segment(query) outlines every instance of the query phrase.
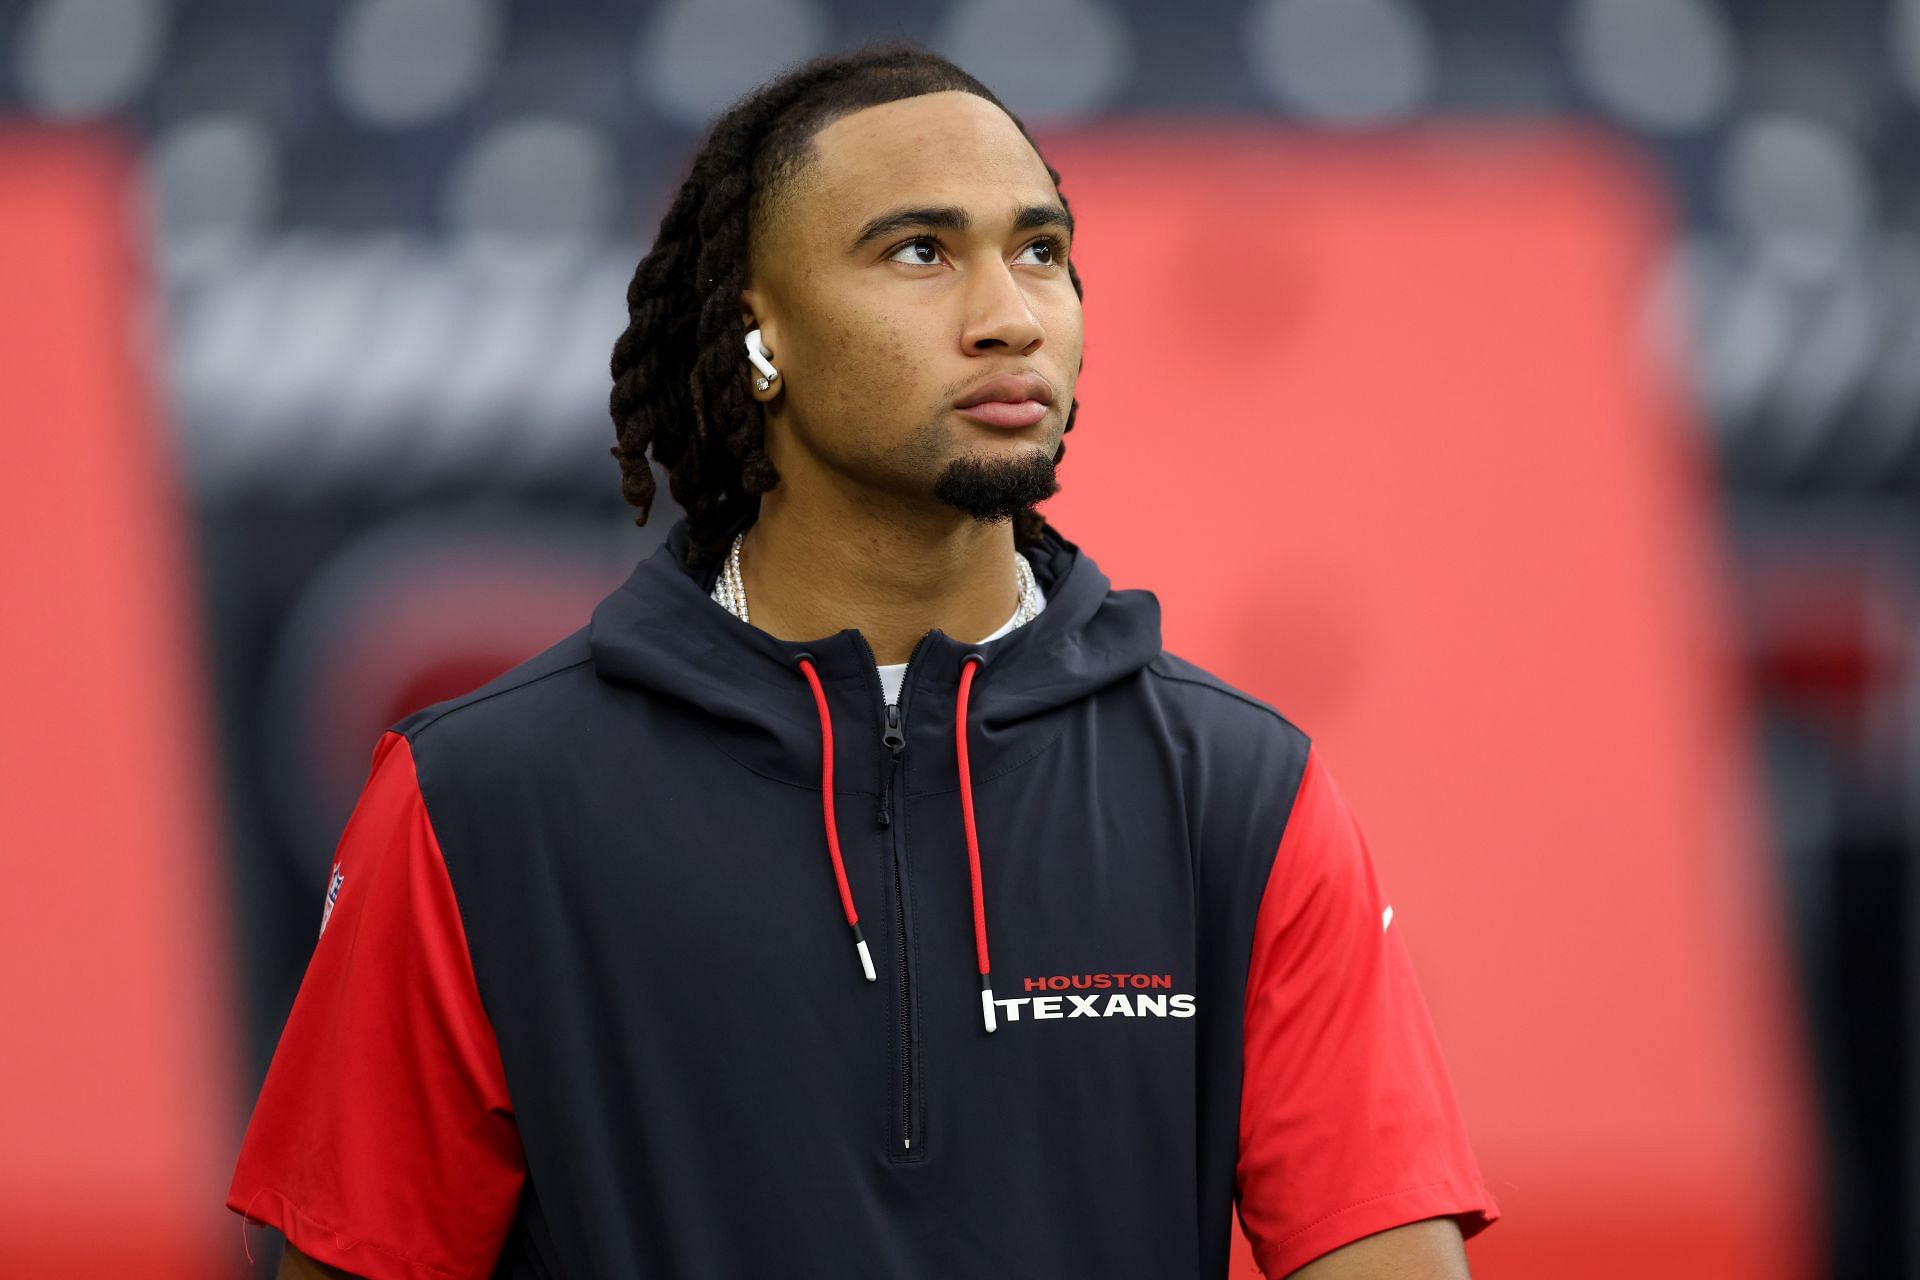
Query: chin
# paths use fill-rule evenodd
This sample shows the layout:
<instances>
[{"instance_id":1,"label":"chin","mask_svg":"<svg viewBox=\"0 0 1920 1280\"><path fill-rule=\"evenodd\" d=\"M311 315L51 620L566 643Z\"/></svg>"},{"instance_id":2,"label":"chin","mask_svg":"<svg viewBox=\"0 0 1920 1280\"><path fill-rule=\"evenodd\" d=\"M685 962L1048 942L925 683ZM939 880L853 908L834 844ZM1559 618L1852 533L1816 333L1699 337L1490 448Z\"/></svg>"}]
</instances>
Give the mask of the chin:
<instances>
[{"instance_id":1,"label":"chin","mask_svg":"<svg viewBox=\"0 0 1920 1280\"><path fill-rule=\"evenodd\" d=\"M948 462L933 490L938 499L979 519L1005 519L1052 496L1057 489L1052 450L1036 439L1015 450L974 451Z\"/></svg>"}]
</instances>

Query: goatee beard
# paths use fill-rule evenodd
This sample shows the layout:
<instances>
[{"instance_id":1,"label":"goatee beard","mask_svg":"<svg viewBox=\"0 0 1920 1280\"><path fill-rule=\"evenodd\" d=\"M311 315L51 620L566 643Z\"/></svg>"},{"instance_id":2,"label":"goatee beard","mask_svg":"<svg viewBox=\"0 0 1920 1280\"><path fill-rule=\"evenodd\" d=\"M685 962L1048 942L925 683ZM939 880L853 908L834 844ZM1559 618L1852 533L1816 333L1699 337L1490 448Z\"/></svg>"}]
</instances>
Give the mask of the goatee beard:
<instances>
[{"instance_id":1,"label":"goatee beard","mask_svg":"<svg viewBox=\"0 0 1920 1280\"><path fill-rule=\"evenodd\" d=\"M1028 452L1015 458L987 460L974 457L955 458L944 470L934 488L934 497L984 523L1008 520L1058 492L1054 460L1050 455Z\"/></svg>"}]
</instances>

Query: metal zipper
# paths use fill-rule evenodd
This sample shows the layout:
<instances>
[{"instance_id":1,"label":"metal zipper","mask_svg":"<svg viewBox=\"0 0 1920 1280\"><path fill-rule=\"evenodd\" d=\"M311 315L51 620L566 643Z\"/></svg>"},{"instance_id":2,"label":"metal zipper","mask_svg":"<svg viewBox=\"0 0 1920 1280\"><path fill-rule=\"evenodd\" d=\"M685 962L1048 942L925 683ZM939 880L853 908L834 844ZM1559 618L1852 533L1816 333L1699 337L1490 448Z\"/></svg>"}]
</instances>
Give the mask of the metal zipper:
<instances>
[{"instance_id":1,"label":"metal zipper","mask_svg":"<svg viewBox=\"0 0 1920 1280\"><path fill-rule=\"evenodd\" d=\"M895 823L892 811L892 789L895 776L903 774L903 758L906 745L903 726L907 700L910 695L913 666L931 631L917 641L903 671L899 703L887 704L874 653L862 634L861 639L872 665L883 713L883 745L889 754L883 770L883 784L878 818L880 825L890 827L896 926L898 1043L897 1074L900 1083L899 1138L903 1152L912 1150L914 1110L912 1025L913 997L908 958L909 943L904 900L904 823Z\"/></svg>"},{"instance_id":2,"label":"metal zipper","mask_svg":"<svg viewBox=\"0 0 1920 1280\"><path fill-rule=\"evenodd\" d=\"M900 1051L897 1065L901 1087L900 1133L903 1150L911 1151L913 1098L912 1057L912 1001L910 976L907 963L907 935L900 859L896 849L894 864L894 884L896 899L897 943L899 959L898 1012L900 1031Z\"/></svg>"}]
</instances>

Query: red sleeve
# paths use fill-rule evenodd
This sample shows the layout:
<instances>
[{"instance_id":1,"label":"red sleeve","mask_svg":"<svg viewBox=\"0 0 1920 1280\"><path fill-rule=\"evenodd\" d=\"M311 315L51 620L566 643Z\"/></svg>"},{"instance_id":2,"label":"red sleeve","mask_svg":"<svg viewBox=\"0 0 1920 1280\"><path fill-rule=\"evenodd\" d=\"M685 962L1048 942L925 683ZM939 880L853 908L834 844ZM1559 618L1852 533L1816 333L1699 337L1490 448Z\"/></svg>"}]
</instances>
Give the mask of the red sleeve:
<instances>
[{"instance_id":1,"label":"red sleeve","mask_svg":"<svg viewBox=\"0 0 1920 1280\"><path fill-rule=\"evenodd\" d=\"M1476 1235L1500 1215L1475 1161L1433 1026L1401 934L1377 880L1364 835L1313 747L1258 912L1246 1000L1237 1190L1241 1222L1263 1273L1278 1280L1327 1252L1370 1234L1431 1217L1454 1214L1464 1237Z\"/></svg>"},{"instance_id":2,"label":"red sleeve","mask_svg":"<svg viewBox=\"0 0 1920 1280\"><path fill-rule=\"evenodd\" d=\"M339 842L317 943L246 1131L226 1203L231 1209L279 1228L304 1254L371 1280L444 1280L488 1275L517 1211L525 1165L496 1040L480 1001L459 910L419 788L409 741L391 730L376 745L370 777Z\"/></svg>"}]
</instances>

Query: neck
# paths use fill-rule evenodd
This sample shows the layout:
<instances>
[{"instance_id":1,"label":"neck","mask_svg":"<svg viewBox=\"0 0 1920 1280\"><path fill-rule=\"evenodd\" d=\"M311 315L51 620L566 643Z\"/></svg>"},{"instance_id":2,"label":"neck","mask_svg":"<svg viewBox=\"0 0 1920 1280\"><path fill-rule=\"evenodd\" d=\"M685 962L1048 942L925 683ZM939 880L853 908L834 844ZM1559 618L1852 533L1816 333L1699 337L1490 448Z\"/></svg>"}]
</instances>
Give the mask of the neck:
<instances>
[{"instance_id":1,"label":"neck","mask_svg":"<svg viewBox=\"0 0 1920 1280\"><path fill-rule=\"evenodd\" d=\"M742 547L742 573L753 625L782 640L811 640L852 626L863 632L880 664L905 662L924 633L935 628L966 643L985 638L1005 623L1019 602L1011 521L983 524L957 511L878 510L869 502L791 499L783 485L766 494Z\"/></svg>"}]
</instances>

